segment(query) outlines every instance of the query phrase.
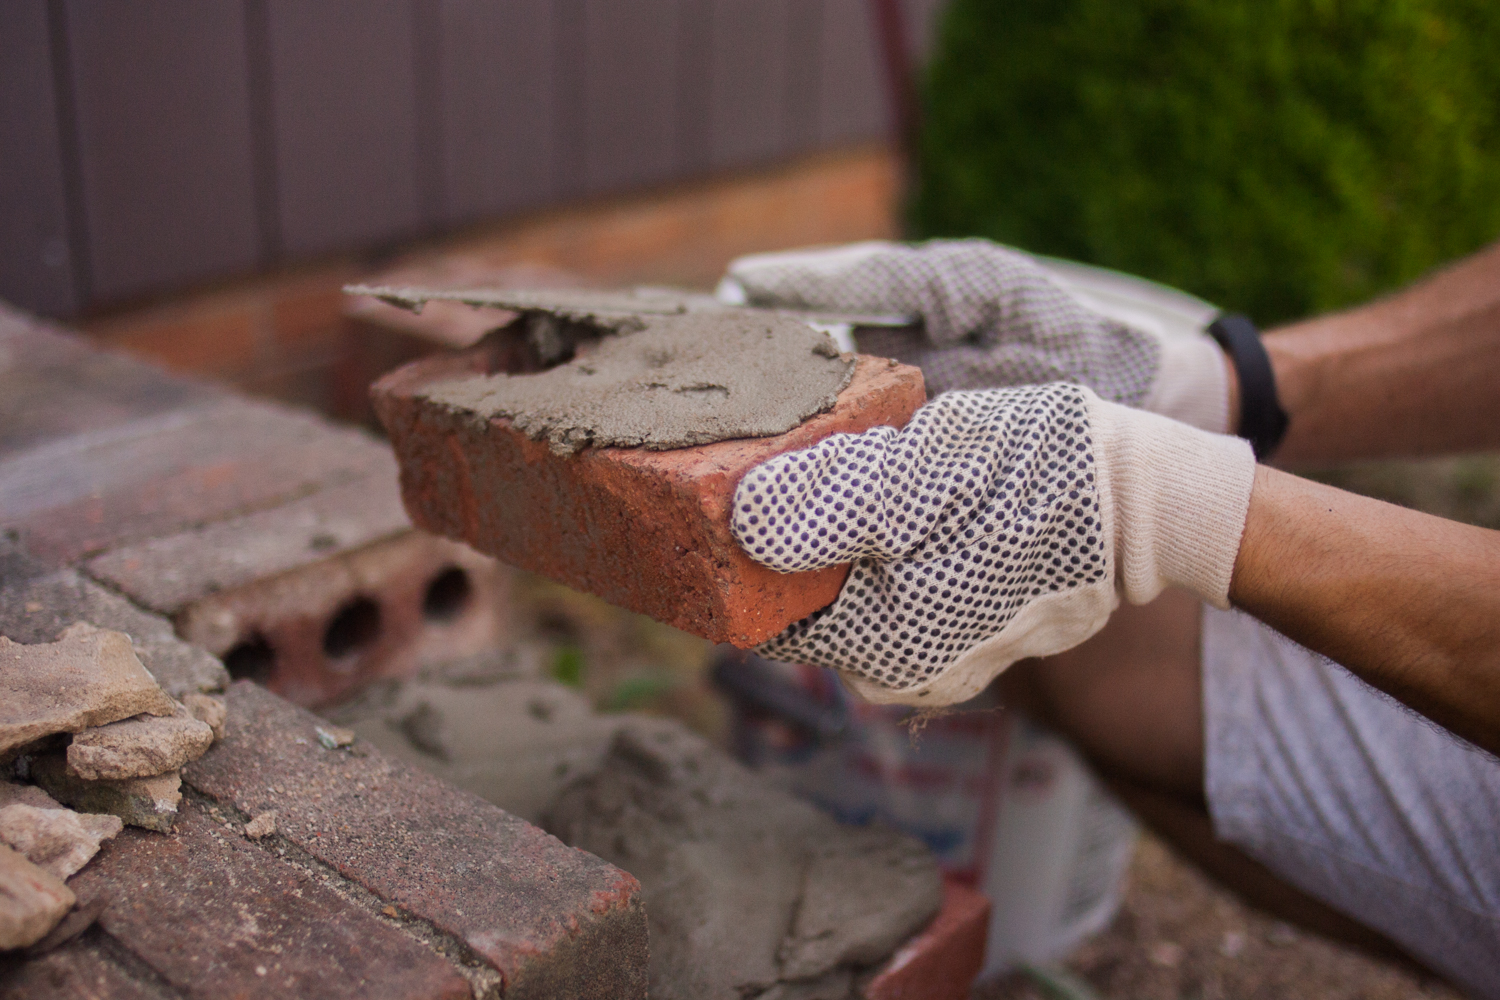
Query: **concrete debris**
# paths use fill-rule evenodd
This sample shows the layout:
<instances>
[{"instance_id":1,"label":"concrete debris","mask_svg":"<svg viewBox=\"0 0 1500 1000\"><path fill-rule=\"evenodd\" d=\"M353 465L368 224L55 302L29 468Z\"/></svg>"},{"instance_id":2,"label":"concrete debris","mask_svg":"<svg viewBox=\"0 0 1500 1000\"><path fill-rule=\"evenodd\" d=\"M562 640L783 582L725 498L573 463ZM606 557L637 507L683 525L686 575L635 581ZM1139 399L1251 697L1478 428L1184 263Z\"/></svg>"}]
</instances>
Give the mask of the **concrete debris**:
<instances>
[{"instance_id":1,"label":"concrete debris","mask_svg":"<svg viewBox=\"0 0 1500 1000\"><path fill-rule=\"evenodd\" d=\"M275 810L269 810L260 813L254 817L245 825L244 832L248 838L258 840L276 833L277 829L276 823L277 815Z\"/></svg>"},{"instance_id":2,"label":"concrete debris","mask_svg":"<svg viewBox=\"0 0 1500 1000\"><path fill-rule=\"evenodd\" d=\"M942 903L942 885L935 863L923 844L887 829L846 827L752 773L672 721L595 713L581 694L554 682L525 678L459 684L432 678L372 689L335 716L381 752L437 775L528 820L539 821L561 839L627 869L641 881L651 931L650 994L653 998L702 997L729 1000L839 1000L854 995L861 970L877 964L929 921Z\"/></svg>"},{"instance_id":3,"label":"concrete debris","mask_svg":"<svg viewBox=\"0 0 1500 1000\"><path fill-rule=\"evenodd\" d=\"M222 697L195 692L184 694L180 701L192 717L210 727L214 740L223 739L227 708L225 701Z\"/></svg>"},{"instance_id":4,"label":"concrete debris","mask_svg":"<svg viewBox=\"0 0 1500 1000\"><path fill-rule=\"evenodd\" d=\"M334 726L324 727L315 727L318 742L326 749L336 749L351 745L357 736L352 729Z\"/></svg>"},{"instance_id":5,"label":"concrete debris","mask_svg":"<svg viewBox=\"0 0 1500 1000\"><path fill-rule=\"evenodd\" d=\"M370 692L366 698L341 710L338 717L380 752L439 776L531 822L536 822L553 798L572 780L597 770L613 737L626 717L595 715L584 696L554 682L514 679L484 686L449 686L439 682L420 681Z\"/></svg>"},{"instance_id":6,"label":"concrete debris","mask_svg":"<svg viewBox=\"0 0 1500 1000\"><path fill-rule=\"evenodd\" d=\"M26 947L40 940L57 925L74 905L77 899L62 880L29 861L20 853L5 845L0 845L0 951Z\"/></svg>"},{"instance_id":7,"label":"concrete debris","mask_svg":"<svg viewBox=\"0 0 1500 1000\"><path fill-rule=\"evenodd\" d=\"M0 758L11 756L25 746L54 733L77 732L141 714L171 716L176 706L137 658L129 637L122 632L99 629L84 622L66 628L57 642L25 646L0 636Z\"/></svg>"},{"instance_id":8,"label":"concrete debris","mask_svg":"<svg viewBox=\"0 0 1500 1000\"><path fill-rule=\"evenodd\" d=\"M10 804L0 808L0 840L25 856L29 861L61 879L66 879L86 865L98 851L102 842L113 837L122 830L122 821L114 815L83 814L61 807L45 808L24 804Z\"/></svg>"},{"instance_id":9,"label":"concrete debris","mask_svg":"<svg viewBox=\"0 0 1500 1000\"><path fill-rule=\"evenodd\" d=\"M110 814L118 817L126 824L163 832L171 831L181 799L181 772L174 771L151 777L92 781L80 778L70 773L67 760L61 753L33 757L30 762L30 774L33 780L59 801L85 812Z\"/></svg>"},{"instance_id":10,"label":"concrete debris","mask_svg":"<svg viewBox=\"0 0 1500 1000\"><path fill-rule=\"evenodd\" d=\"M67 749L68 769L74 776L93 781L151 777L180 769L185 764L202 756L212 744L215 736L210 725L192 716L186 708L179 707L175 715L168 717L142 716L83 731L76 734Z\"/></svg>"},{"instance_id":11,"label":"concrete debris","mask_svg":"<svg viewBox=\"0 0 1500 1000\"><path fill-rule=\"evenodd\" d=\"M934 860L919 842L886 828L846 828L809 805L776 788L675 723L641 719L621 728L600 771L569 786L548 811L546 826L560 838L625 868L641 881L651 928L651 995L656 998L720 998L734 1000L762 995L801 1000L848 995L850 969L875 963L930 920L942 903L942 886Z\"/></svg>"}]
</instances>

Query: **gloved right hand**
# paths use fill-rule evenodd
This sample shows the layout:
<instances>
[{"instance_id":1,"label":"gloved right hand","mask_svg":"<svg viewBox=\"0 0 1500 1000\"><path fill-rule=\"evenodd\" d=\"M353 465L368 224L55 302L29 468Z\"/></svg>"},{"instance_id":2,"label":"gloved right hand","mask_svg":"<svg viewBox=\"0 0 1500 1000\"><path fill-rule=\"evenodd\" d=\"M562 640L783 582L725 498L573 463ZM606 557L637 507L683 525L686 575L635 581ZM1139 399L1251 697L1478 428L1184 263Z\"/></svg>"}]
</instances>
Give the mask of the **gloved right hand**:
<instances>
[{"instance_id":1,"label":"gloved right hand","mask_svg":"<svg viewBox=\"0 0 1500 1000\"><path fill-rule=\"evenodd\" d=\"M937 705L966 701L1015 660L1061 652L1101 629L1121 596L1143 604L1171 584L1224 608L1248 508L1255 463L1248 443L1106 401L1081 386L1058 383L1033 387L946 393L922 408L904 428L878 427L860 434L835 434L805 450L779 455L749 471L736 488L731 528L739 544L757 561L783 573L854 563L837 600L757 648L767 658L836 668L869 701Z\"/></svg>"},{"instance_id":2,"label":"gloved right hand","mask_svg":"<svg viewBox=\"0 0 1500 1000\"><path fill-rule=\"evenodd\" d=\"M1217 345L1200 331L1170 336L1139 313L1127 323L1085 302L1058 272L1026 254L979 238L907 244L874 241L827 249L752 255L731 262L720 295L755 306L870 314L904 314L922 319L922 339L862 341L870 352L898 358L922 368L931 397L950 390L1068 381L1087 386L1105 399L1156 412L1220 434L1229 429L1229 385L1225 357Z\"/></svg>"}]
</instances>

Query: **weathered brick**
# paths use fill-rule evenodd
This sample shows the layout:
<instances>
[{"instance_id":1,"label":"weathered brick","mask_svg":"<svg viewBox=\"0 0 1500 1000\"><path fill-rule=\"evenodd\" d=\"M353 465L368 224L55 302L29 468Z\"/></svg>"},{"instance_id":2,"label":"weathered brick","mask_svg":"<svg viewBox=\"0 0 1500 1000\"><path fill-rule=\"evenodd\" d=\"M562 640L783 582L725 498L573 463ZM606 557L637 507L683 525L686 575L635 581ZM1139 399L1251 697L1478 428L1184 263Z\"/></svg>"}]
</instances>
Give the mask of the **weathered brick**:
<instances>
[{"instance_id":1,"label":"weathered brick","mask_svg":"<svg viewBox=\"0 0 1500 1000\"><path fill-rule=\"evenodd\" d=\"M137 656L164 689L177 698L191 691L214 691L228 683L228 676L220 661L200 648L177 639L168 620L146 612L69 569L51 570L31 559L14 546L0 538L0 634L22 643L53 642L66 626L82 621L129 634Z\"/></svg>"},{"instance_id":2,"label":"weathered brick","mask_svg":"<svg viewBox=\"0 0 1500 1000\"><path fill-rule=\"evenodd\" d=\"M167 535L243 511L268 507L322 488L363 477L389 474L388 449L361 432L336 428L319 418L280 407L227 396L211 404L169 412L61 438L0 462L0 524L18 531L26 547L39 558L67 561L137 540Z\"/></svg>"},{"instance_id":3,"label":"weathered brick","mask_svg":"<svg viewBox=\"0 0 1500 1000\"><path fill-rule=\"evenodd\" d=\"M396 489L394 461L383 460L384 474L370 476L262 511L117 548L84 563L88 575L105 582L143 606L169 615L204 597L292 570L410 529Z\"/></svg>"},{"instance_id":4,"label":"weathered brick","mask_svg":"<svg viewBox=\"0 0 1500 1000\"><path fill-rule=\"evenodd\" d=\"M155 367L127 357L94 349L86 340L0 304L0 461L52 440L95 429L112 427L180 408L204 405L223 394L220 389L165 373Z\"/></svg>"},{"instance_id":5,"label":"weathered brick","mask_svg":"<svg viewBox=\"0 0 1500 1000\"><path fill-rule=\"evenodd\" d=\"M275 809L279 835L384 900L464 942L503 975L506 1000L528 997L645 997L647 957L646 923L635 878L591 855L568 847L539 829L437 779L393 762L358 742L348 749L323 749L316 737L317 718L248 683L231 686L225 739L183 772L188 785L251 816Z\"/></svg>"},{"instance_id":6,"label":"weathered brick","mask_svg":"<svg viewBox=\"0 0 1500 1000\"><path fill-rule=\"evenodd\" d=\"M105 895L110 899L98 918L103 929L175 988L194 997L267 997L301 996L365 998L469 998L470 985L456 967L398 929L355 906L306 872L245 841L237 829L219 825L200 809L186 803L170 836L127 829L72 880L80 897Z\"/></svg>"},{"instance_id":7,"label":"weathered brick","mask_svg":"<svg viewBox=\"0 0 1500 1000\"><path fill-rule=\"evenodd\" d=\"M862 357L835 408L778 437L727 441L679 450L592 449L561 458L499 417L485 421L429 403L417 395L424 385L463 373L505 370L505 341L491 337L467 352L421 360L382 379L373 389L376 408L396 447L405 506L418 527L467 542L486 553L711 640L750 647L835 599L848 571L847 566L783 575L753 562L734 541L728 524L734 488L744 473L773 455L810 445L834 432L858 432L877 425L903 425L926 398L920 370L882 359Z\"/></svg>"},{"instance_id":8,"label":"weathered brick","mask_svg":"<svg viewBox=\"0 0 1500 1000\"><path fill-rule=\"evenodd\" d=\"M470 656L501 645L508 628L508 602L512 570L458 543L408 529L400 535L196 600L176 612L176 627L183 638L229 660L232 669L306 708L335 702L372 679L411 676L423 664ZM385 494L395 495L392 483Z\"/></svg>"},{"instance_id":9,"label":"weathered brick","mask_svg":"<svg viewBox=\"0 0 1500 1000\"><path fill-rule=\"evenodd\" d=\"M0 1000L161 1000L180 996L146 970L144 976L134 975L110 954L112 943L99 931L93 930L70 942L34 958L22 954L0 955Z\"/></svg>"},{"instance_id":10,"label":"weathered brick","mask_svg":"<svg viewBox=\"0 0 1500 1000\"><path fill-rule=\"evenodd\" d=\"M943 906L926 930L906 941L863 988L864 1000L961 1000L969 996L973 982L982 967L991 906L989 899L976 890L951 880L945 880Z\"/></svg>"}]
</instances>

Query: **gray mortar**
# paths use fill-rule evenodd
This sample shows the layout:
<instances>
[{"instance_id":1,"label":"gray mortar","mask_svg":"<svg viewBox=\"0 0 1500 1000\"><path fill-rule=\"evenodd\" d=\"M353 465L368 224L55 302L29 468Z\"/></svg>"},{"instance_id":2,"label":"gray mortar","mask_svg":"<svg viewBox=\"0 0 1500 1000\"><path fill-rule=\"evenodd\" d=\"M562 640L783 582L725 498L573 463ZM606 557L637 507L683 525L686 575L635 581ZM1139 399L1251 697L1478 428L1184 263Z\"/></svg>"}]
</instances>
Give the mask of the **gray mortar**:
<instances>
[{"instance_id":1,"label":"gray mortar","mask_svg":"<svg viewBox=\"0 0 1500 1000\"><path fill-rule=\"evenodd\" d=\"M334 714L383 752L432 772L510 811L543 824L565 842L597 854L640 878L651 933L650 992L654 1000L688 997L733 1000L844 1000L857 994L859 970L877 964L930 919L941 903L941 883L933 857L918 841L882 827L848 828L743 767L672 720L594 713L579 694L550 681L498 674L468 663L455 671L432 671L421 680L374 689Z\"/></svg>"},{"instance_id":2,"label":"gray mortar","mask_svg":"<svg viewBox=\"0 0 1500 1000\"><path fill-rule=\"evenodd\" d=\"M445 381L428 388L422 395L434 402L483 419L502 415L533 439L549 441L554 452L567 455L584 447L637 447L664 450L739 438L774 436L792 429L813 415L831 409L853 374L853 357L841 356L828 335L794 319L746 310L717 310L677 315L642 314L631 318L641 327L632 331L619 324L588 353L540 373L480 375ZM562 352L533 326L530 335L544 357Z\"/></svg>"},{"instance_id":3,"label":"gray mortar","mask_svg":"<svg viewBox=\"0 0 1500 1000\"><path fill-rule=\"evenodd\" d=\"M591 851L639 878L651 930L650 995L657 1000L683 999L738 1000L755 997L843 998L852 995L855 969L877 963L930 920L941 904L941 881L933 858L920 842L884 827L849 828L751 773L673 721L643 719L622 727L601 769L564 790L547 814L545 826L567 843Z\"/></svg>"}]
</instances>

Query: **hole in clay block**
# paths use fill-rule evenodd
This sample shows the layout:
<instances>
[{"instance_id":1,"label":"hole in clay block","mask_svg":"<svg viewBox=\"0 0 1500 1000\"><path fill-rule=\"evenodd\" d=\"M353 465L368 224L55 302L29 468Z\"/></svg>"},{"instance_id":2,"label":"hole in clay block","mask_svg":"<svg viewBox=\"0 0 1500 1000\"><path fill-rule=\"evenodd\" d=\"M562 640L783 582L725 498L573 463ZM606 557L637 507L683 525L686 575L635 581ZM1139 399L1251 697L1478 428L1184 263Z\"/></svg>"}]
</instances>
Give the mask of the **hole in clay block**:
<instances>
[{"instance_id":1,"label":"hole in clay block","mask_svg":"<svg viewBox=\"0 0 1500 1000\"><path fill-rule=\"evenodd\" d=\"M254 633L231 648L222 658L225 667L233 680L248 680L260 684L265 684L274 670L276 659L276 652L265 637L259 633Z\"/></svg>"},{"instance_id":2,"label":"hole in clay block","mask_svg":"<svg viewBox=\"0 0 1500 1000\"><path fill-rule=\"evenodd\" d=\"M337 613L327 626L322 643L325 654L332 659L341 659L351 655L377 638L381 628L381 614L379 606L370 598L361 596L349 602Z\"/></svg>"},{"instance_id":3,"label":"hole in clay block","mask_svg":"<svg viewBox=\"0 0 1500 1000\"><path fill-rule=\"evenodd\" d=\"M429 621L448 622L459 616L468 606L472 597L473 589L468 573L461 568L450 566L437 575L427 587L423 601L423 614Z\"/></svg>"}]
</instances>

